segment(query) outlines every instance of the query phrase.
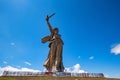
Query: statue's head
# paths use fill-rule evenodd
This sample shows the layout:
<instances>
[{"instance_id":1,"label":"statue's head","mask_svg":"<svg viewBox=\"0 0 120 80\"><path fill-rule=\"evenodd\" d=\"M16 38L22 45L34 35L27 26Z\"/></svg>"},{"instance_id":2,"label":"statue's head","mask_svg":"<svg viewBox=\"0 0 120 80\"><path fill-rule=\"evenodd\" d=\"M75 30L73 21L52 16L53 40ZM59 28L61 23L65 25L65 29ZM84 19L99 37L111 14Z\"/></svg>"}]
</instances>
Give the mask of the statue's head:
<instances>
[{"instance_id":1,"label":"statue's head","mask_svg":"<svg viewBox=\"0 0 120 80\"><path fill-rule=\"evenodd\" d=\"M53 30L55 34L59 32L59 29L58 28L54 28Z\"/></svg>"}]
</instances>

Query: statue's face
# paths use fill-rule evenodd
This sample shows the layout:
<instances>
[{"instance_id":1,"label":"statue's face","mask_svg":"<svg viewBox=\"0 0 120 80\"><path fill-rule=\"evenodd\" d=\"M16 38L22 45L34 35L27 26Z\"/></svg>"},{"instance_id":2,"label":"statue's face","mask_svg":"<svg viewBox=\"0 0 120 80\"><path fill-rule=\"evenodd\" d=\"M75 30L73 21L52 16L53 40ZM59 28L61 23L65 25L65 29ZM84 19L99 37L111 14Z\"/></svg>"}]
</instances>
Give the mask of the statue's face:
<instances>
[{"instance_id":1,"label":"statue's face","mask_svg":"<svg viewBox=\"0 0 120 80\"><path fill-rule=\"evenodd\" d=\"M58 32L58 30L54 30L54 33L57 34Z\"/></svg>"},{"instance_id":2,"label":"statue's face","mask_svg":"<svg viewBox=\"0 0 120 80\"><path fill-rule=\"evenodd\" d=\"M55 35L56 34L59 32L58 28L55 28L54 31Z\"/></svg>"}]
</instances>

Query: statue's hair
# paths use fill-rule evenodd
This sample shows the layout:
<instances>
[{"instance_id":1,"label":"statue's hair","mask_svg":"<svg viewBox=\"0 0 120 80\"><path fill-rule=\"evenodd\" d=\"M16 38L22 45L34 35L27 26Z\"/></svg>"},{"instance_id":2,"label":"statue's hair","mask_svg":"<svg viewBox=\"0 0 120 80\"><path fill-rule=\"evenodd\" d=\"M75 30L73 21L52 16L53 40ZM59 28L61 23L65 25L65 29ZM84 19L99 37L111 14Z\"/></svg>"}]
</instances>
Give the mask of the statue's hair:
<instances>
[{"instance_id":1,"label":"statue's hair","mask_svg":"<svg viewBox=\"0 0 120 80\"><path fill-rule=\"evenodd\" d=\"M60 30L58 28L54 28L54 30Z\"/></svg>"},{"instance_id":2,"label":"statue's hair","mask_svg":"<svg viewBox=\"0 0 120 80\"><path fill-rule=\"evenodd\" d=\"M53 31L56 31L56 29L59 33L59 29L58 28L54 28Z\"/></svg>"}]
</instances>

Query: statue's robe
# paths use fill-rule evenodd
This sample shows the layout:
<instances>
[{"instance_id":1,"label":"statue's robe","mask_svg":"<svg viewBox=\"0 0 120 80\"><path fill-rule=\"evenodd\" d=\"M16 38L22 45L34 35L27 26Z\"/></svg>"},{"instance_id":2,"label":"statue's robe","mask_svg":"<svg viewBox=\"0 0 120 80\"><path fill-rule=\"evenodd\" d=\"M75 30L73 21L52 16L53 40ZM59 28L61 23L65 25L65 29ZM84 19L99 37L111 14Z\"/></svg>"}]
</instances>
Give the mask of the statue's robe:
<instances>
[{"instance_id":1,"label":"statue's robe","mask_svg":"<svg viewBox=\"0 0 120 80\"><path fill-rule=\"evenodd\" d=\"M49 49L50 47L49 53L47 59L44 64L44 65L48 71L53 72L63 72L64 70L64 68L62 60L62 56L63 42L61 39L61 36L58 34L52 34L49 36L47 36L42 39L43 44L44 43L48 41L50 42L49 45Z\"/></svg>"}]
</instances>

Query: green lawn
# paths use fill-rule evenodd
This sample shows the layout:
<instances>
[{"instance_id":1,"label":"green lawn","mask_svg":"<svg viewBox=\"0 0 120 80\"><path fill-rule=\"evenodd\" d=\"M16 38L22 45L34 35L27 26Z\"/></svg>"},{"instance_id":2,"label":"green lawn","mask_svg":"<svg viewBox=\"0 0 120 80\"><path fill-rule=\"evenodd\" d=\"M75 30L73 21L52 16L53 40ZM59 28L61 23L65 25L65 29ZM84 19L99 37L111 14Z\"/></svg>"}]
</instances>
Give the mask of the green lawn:
<instances>
[{"instance_id":1,"label":"green lawn","mask_svg":"<svg viewBox=\"0 0 120 80\"><path fill-rule=\"evenodd\" d=\"M120 80L120 79L104 78L87 78L73 77L61 77L47 76L14 76L10 77L0 77L0 80Z\"/></svg>"}]
</instances>

